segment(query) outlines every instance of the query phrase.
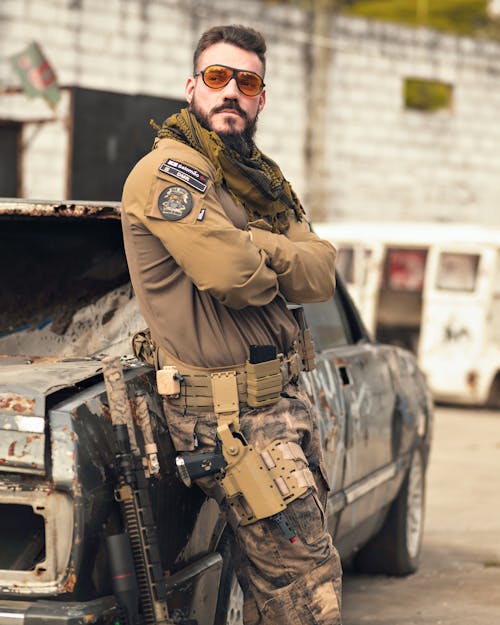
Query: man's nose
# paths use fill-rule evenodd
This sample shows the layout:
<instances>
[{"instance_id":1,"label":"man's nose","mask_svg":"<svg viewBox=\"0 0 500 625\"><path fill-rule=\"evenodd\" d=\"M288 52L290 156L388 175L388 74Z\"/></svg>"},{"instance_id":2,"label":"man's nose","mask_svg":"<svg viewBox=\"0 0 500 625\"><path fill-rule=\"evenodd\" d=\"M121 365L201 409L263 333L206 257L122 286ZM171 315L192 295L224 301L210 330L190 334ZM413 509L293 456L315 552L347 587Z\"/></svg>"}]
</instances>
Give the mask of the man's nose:
<instances>
[{"instance_id":1,"label":"man's nose","mask_svg":"<svg viewBox=\"0 0 500 625\"><path fill-rule=\"evenodd\" d=\"M237 85L236 78L232 77L229 82L224 88L224 96L229 98L241 94Z\"/></svg>"}]
</instances>

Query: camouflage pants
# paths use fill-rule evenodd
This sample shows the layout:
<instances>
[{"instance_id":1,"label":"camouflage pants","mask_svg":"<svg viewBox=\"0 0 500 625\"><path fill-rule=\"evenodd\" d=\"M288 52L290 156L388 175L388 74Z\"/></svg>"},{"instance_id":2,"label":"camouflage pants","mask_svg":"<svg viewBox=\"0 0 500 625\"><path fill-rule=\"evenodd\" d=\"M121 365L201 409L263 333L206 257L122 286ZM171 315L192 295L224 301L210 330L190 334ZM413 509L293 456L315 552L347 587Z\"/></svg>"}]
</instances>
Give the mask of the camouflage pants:
<instances>
[{"instance_id":1,"label":"camouflage pants","mask_svg":"<svg viewBox=\"0 0 500 625\"><path fill-rule=\"evenodd\" d=\"M245 408L240 415L240 427L247 440L258 451L262 451L267 445L276 440L291 442L301 445L317 483L317 490L311 489L288 505L286 514L297 532L298 540L292 544L287 540L273 521L265 519L246 526L237 525L231 517L219 482L211 476L198 480L199 485L208 495L216 498L232 526L234 533L233 556L236 572L244 594L244 625L339 625L341 621L340 613L341 597L341 569L339 557L326 530L324 509L328 488L324 475L321 448L315 414L307 396L297 386L289 384L285 389L279 402L267 408L255 409ZM192 450L196 439L198 451L214 448L216 437L216 418L214 413L188 413L165 402L167 419L172 440L178 452Z\"/></svg>"}]
</instances>

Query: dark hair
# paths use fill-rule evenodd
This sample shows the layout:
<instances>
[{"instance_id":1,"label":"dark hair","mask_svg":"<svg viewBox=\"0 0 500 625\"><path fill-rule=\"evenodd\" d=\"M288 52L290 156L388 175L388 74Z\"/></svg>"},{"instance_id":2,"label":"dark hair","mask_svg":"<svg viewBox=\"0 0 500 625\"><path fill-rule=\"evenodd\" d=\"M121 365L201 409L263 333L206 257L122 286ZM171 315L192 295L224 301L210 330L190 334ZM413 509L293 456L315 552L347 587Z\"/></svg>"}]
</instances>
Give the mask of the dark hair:
<instances>
[{"instance_id":1,"label":"dark hair","mask_svg":"<svg viewBox=\"0 0 500 625\"><path fill-rule=\"evenodd\" d=\"M226 25L224 26L215 26L204 32L199 40L193 56L193 64L194 72L196 72L198 59L204 50L217 43L224 42L255 53L262 63L264 72L266 63L265 57L266 49L266 44L263 36L257 31L252 28L241 25Z\"/></svg>"}]
</instances>

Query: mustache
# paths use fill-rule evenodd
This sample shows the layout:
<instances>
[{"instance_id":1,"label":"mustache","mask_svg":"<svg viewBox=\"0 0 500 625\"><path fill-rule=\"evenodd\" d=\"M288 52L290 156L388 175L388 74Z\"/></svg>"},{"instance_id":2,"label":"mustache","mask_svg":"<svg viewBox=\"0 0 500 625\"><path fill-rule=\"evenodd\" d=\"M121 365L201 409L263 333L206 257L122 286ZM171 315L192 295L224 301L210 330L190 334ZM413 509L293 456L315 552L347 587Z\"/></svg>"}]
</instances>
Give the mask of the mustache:
<instances>
[{"instance_id":1,"label":"mustache","mask_svg":"<svg viewBox=\"0 0 500 625\"><path fill-rule=\"evenodd\" d=\"M246 121L247 115L243 109L240 106L236 100L227 100L225 103L217 107L213 108L211 112L212 114L219 113L223 111L228 109L232 109L239 113Z\"/></svg>"}]
</instances>

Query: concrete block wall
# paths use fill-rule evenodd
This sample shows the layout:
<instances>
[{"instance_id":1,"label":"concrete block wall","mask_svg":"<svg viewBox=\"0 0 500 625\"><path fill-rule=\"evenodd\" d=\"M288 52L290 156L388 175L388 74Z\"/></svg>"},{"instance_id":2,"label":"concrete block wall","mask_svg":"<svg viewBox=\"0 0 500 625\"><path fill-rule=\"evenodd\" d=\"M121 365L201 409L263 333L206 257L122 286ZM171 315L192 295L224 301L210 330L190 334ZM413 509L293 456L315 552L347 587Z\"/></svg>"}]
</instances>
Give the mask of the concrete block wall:
<instances>
[{"instance_id":1,"label":"concrete block wall","mask_svg":"<svg viewBox=\"0 0 500 625\"><path fill-rule=\"evenodd\" d=\"M500 45L444 35L432 31L407 29L388 24L340 18L336 20L333 35L336 51L329 73L331 82L328 123L325 134L328 138L328 161L336 165L327 182L329 194L333 200L332 219L403 219L475 221L500 225L500 178L497 173L500 169ZM410 77L442 81L454 86L452 109L431 114L405 110L403 98L404 80Z\"/></svg>"},{"instance_id":2,"label":"concrete block wall","mask_svg":"<svg viewBox=\"0 0 500 625\"><path fill-rule=\"evenodd\" d=\"M20 154L20 166L22 170L22 186L20 190L22 196L37 199L67 199L67 173L69 154L70 97L68 91L63 89L56 113L41 99L28 99L21 93L9 93L0 95L0 120L5 120L22 123Z\"/></svg>"},{"instance_id":3,"label":"concrete block wall","mask_svg":"<svg viewBox=\"0 0 500 625\"><path fill-rule=\"evenodd\" d=\"M44 199L51 198L55 200L68 198L66 186L67 180L66 174L69 161L69 134L68 130L70 122L69 116L70 96L67 90L61 94L57 116L48 123L42 121L23 125L22 140L24 146L22 163L23 171L23 194L34 199Z\"/></svg>"},{"instance_id":4,"label":"concrete block wall","mask_svg":"<svg viewBox=\"0 0 500 625\"><path fill-rule=\"evenodd\" d=\"M229 4L221 0L106 0L3 0L0 4L0 92L19 84L8 63L8 57L20 51L32 40L38 41L56 70L60 85L183 99L186 77L192 72L192 54L200 33L215 23L243 23L259 29L267 35L269 46L268 75L268 109L259 122L259 140L261 148L281 163L288 178L293 181L299 193L304 191L303 123L304 115L304 63L302 46L290 43L288 36L290 30L301 28L307 17L301 10L288 7L264 5L260 0L239 1ZM50 181L45 170L45 153L38 160L25 155L25 196L60 197L66 173L55 167ZM26 120L34 107L44 110L46 118L51 119L50 109L42 102L30 101L20 95L10 96L4 93L0 98L0 119ZM60 104L53 118L55 127L62 130L59 122L64 106ZM51 124L48 120L42 134L48 133Z\"/></svg>"},{"instance_id":5,"label":"concrete block wall","mask_svg":"<svg viewBox=\"0 0 500 625\"><path fill-rule=\"evenodd\" d=\"M281 166L314 217L333 220L359 218L461 220L500 224L500 212L495 209L500 195L500 45L369 21L337 18L319 28L308 12L287 5L275 5L253 0L145 0L2 0L0 7L0 119L32 120L23 130L26 137L23 164L26 197L64 197L68 147L69 100L65 94L54 114L43 101L29 99L11 90L19 84L6 59L34 39L40 43L56 70L61 85L183 99L186 76L190 75L193 49L201 32L215 23L244 23L264 32L268 44L267 103L259 121L258 145ZM404 110L403 83L408 76L440 80L454 85L453 109L430 115Z\"/></svg>"}]
</instances>

